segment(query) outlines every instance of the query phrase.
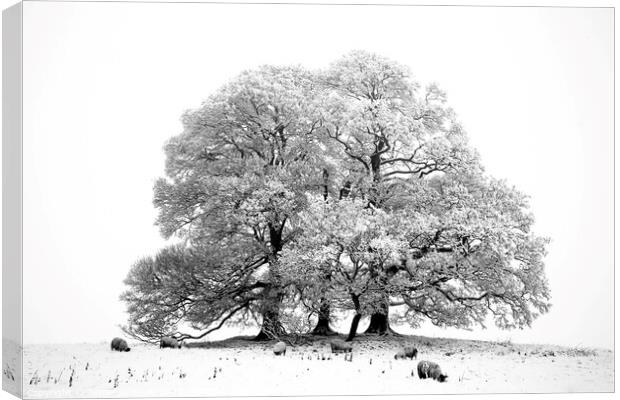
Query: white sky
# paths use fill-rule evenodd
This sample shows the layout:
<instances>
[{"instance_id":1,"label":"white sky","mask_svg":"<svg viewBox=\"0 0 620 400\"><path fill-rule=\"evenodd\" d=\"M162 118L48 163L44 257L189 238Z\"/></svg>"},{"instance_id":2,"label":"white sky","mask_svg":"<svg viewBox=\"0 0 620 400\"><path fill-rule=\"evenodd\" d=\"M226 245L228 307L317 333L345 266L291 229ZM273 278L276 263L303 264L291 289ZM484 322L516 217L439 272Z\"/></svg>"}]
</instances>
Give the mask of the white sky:
<instances>
[{"instance_id":1,"label":"white sky","mask_svg":"<svg viewBox=\"0 0 620 400\"><path fill-rule=\"evenodd\" d=\"M546 262L554 307L528 330L463 332L425 327L419 334L605 347L613 347L613 51L613 9L396 7L95 3L91 4L35 2L24 7L24 343L102 341L120 333L117 325L125 323L124 305L117 299L124 288L122 282L133 262L165 245L153 223L152 188L155 179L163 174L163 143L181 130L180 117L184 110L198 106L208 95L242 70L264 64L302 64L309 67L322 67L354 48L375 51L410 66L421 82L436 81L446 92L490 174L504 178L529 194L537 220L536 231L553 239Z\"/></svg>"}]
</instances>

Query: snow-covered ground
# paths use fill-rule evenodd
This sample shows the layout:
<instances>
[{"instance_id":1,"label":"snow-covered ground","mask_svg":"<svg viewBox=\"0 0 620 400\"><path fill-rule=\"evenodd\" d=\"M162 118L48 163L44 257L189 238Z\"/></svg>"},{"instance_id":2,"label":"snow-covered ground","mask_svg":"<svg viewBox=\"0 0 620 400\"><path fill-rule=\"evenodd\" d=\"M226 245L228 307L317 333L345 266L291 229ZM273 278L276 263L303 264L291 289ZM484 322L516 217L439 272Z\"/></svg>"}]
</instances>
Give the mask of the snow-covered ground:
<instances>
[{"instance_id":1,"label":"snow-covered ground","mask_svg":"<svg viewBox=\"0 0 620 400\"><path fill-rule=\"evenodd\" d=\"M260 343L243 340L207 343L202 347L160 350L157 346L133 343L130 352L122 353L110 351L109 343L58 345L31 345L24 348L24 398L84 397L181 396L222 396L362 394L469 393L556 392L610 392L614 390L613 351L574 349L556 346L529 345L406 336L393 338L361 337L355 341L352 361L346 361L344 355L330 355L327 337L308 345L289 348L285 356L275 356L271 349L274 342ZM436 361L449 376L447 383L419 379L414 370L419 360ZM394 360L393 355L405 345L413 345L419 349L418 360Z\"/></svg>"}]
</instances>

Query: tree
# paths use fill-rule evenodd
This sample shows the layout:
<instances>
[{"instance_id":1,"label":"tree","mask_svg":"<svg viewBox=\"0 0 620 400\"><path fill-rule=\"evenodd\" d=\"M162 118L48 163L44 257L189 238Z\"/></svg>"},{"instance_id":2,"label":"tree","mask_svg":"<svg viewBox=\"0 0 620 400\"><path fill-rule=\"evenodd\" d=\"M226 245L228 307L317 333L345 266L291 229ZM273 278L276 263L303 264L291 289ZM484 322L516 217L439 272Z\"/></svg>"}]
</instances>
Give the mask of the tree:
<instances>
[{"instance_id":1,"label":"tree","mask_svg":"<svg viewBox=\"0 0 620 400\"><path fill-rule=\"evenodd\" d=\"M298 222L304 229L283 252L281 262L286 275L306 289L304 296L309 301L319 295L329 299L333 307L356 312L347 339L353 340L362 316L377 314L377 305L386 299L391 307L401 307L401 313L394 318L416 327L423 318L428 318L434 325L468 328L475 324L484 325L489 314L502 329L529 326L538 314L549 311L549 292L543 269L543 260L547 239L538 237L531 232L533 221L524 195L504 183L485 176L443 176L431 179L410 181L409 206L401 204L392 209L394 198L378 209L362 198L326 201L316 198L300 214ZM328 282L322 277L327 269L332 277Z\"/></svg>"},{"instance_id":2,"label":"tree","mask_svg":"<svg viewBox=\"0 0 620 400\"><path fill-rule=\"evenodd\" d=\"M345 157L351 160L344 184L353 185L353 189L363 192L375 207L383 207L388 198L400 190L403 180L423 179L437 173L448 174L479 170L477 154L469 147L466 136L456 120L454 112L446 104L445 94L435 85L430 85L422 90L419 84L412 79L408 68L378 55L361 51L354 51L333 64L323 75L322 83L330 92L323 131L343 152ZM388 315L389 301L386 295L378 301L377 311L372 317L367 333L389 333ZM384 271L378 266L372 270L377 284L385 283L390 271Z\"/></svg>"},{"instance_id":3,"label":"tree","mask_svg":"<svg viewBox=\"0 0 620 400\"><path fill-rule=\"evenodd\" d=\"M490 314L501 328L525 327L550 307L543 260L548 240L532 233L533 220L525 195L486 174L441 90L435 84L421 88L406 67L374 54L354 51L322 71L313 73L297 67L265 67L245 72L207 99L202 106L183 115L184 131L166 144L166 177L156 181L154 203L159 212L156 222L165 238L179 238L181 243L135 263L126 280L129 289L123 296L130 314L127 332L147 341L165 334L181 338L200 338L227 323L255 320L261 324L258 340L284 334L283 315L296 332L316 317L315 333L328 334L332 310L351 310L355 313L348 340L354 339L361 317L370 316L369 333L391 333L389 318L416 326L424 317L439 326L467 327L484 323ZM296 315L308 316L304 324L289 321Z\"/></svg>"},{"instance_id":4,"label":"tree","mask_svg":"<svg viewBox=\"0 0 620 400\"><path fill-rule=\"evenodd\" d=\"M312 134L320 124L312 102L315 86L310 74L301 68L281 68L264 66L254 71L247 71L213 95L198 109L186 113L183 117L184 131L166 144L166 177L158 180L155 186L154 204L160 210L157 222L165 239L176 236L196 251L208 252L210 259L209 277L231 274L227 285L253 291L247 305L262 316L262 328L257 338L264 339L283 332L279 319L279 307L283 294L276 266L279 252L294 233L288 227L289 221L303 205L306 193L323 190L320 138ZM215 307L234 311L247 301L244 296L239 302L223 300ZM140 291L135 279L129 279L130 293L124 298L131 298L131 291ZM260 285L250 282L248 277L261 272ZM143 262L135 265L134 270L145 269ZM130 306L130 321L142 321L134 318ZM215 310L213 315L223 315Z\"/></svg>"}]
</instances>

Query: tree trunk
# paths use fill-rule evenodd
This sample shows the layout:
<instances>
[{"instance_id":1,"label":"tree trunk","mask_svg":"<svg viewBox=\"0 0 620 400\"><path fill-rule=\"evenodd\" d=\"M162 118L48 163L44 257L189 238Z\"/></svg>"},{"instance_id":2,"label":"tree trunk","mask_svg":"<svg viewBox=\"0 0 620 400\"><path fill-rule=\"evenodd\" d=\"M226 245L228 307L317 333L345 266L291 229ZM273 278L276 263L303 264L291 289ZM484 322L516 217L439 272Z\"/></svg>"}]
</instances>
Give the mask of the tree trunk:
<instances>
[{"instance_id":1,"label":"tree trunk","mask_svg":"<svg viewBox=\"0 0 620 400\"><path fill-rule=\"evenodd\" d=\"M385 299L377 311L371 315L370 322L368 327L365 332L367 334L390 335L394 334L397 335L397 333L390 328L389 321L389 300Z\"/></svg>"},{"instance_id":2,"label":"tree trunk","mask_svg":"<svg viewBox=\"0 0 620 400\"><path fill-rule=\"evenodd\" d=\"M263 318L261 330L253 340L272 340L286 333L282 325L279 318L280 310L280 306L283 296L280 290L280 280L276 273L276 269L274 267L277 262L279 252L282 250L282 233L286 220L285 218L280 224L269 223L269 239L272 253L269 256L268 261L270 268L270 281L263 291L263 298L260 310Z\"/></svg>"},{"instance_id":3,"label":"tree trunk","mask_svg":"<svg viewBox=\"0 0 620 400\"><path fill-rule=\"evenodd\" d=\"M359 299L359 295L351 293L351 297L355 308L356 313L353 319L350 329L349 334L346 341L352 341L356 335L358 326L361 318L362 317L360 304Z\"/></svg>"},{"instance_id":4,"label":"tree trunk","mask_svg":"<svg viewBox=\"0 0 620 400\"><path fill-rule=\"evenodd\" d=\"M263 319L261 329L257 336L253 339L258 341L262 341L273 340L286 333L279 319L279 312L275 309L271 309L263 312Z\"/></svg>"},{"instance_id":5,"label":"tree trunk","mask_svg":"<svg viewBox=\"0 0 620 400\"><path fill-rule=\"evenodd\" d=\"M377 300L377 307L371 316L369 325L365 333L368 334L377 334L381 335L396 334L390 327L389 322L389 308L390 300L387 291L388 282L397 272L399 268L393 267L381 268L377 277L376 278L376 283L378 290L381 294Z\"/></svg>"},{"instance_id":6,"label":"tree trunk","mask_svg":"<svg viewBox=\"0 0 620 400\"><path fill-rule=\"evenodd\" d=\"M264 288L264 292L260 310L262 317L262 323L260 332L255 338L255 340L273 340L286 333L285 330L280 321L280 307L283 296L280 290L279 284L275 284L272 282ZM272 276L272 280L276 281Z\"/></svg>"},{"instance_id":7,"label":"tree trunk","mask_svg":"<svg viewBox=\"0 0 620 400\"><path fill-rule=\"evenodd\" d=\"M349 334L346 340L347 341L352 341L356 335L358 326L361 318L362 317L361 313L357 312L354 317L350 328Z\"/></svg>"},{"instance_id":8,"label":"tree trunk","mask_svg":"<svg viewBox=\"0 0 620 400\"><path fill-rule=\"evenodd\" d=\"M386 334L389 330L389 320L387 314L377 313L373 313L370 318L370 323L365 333L370 334L377 334L382 335Z\"/></svg>"},{"instance_id":9,"label":"tree trunk","mask_svg":"<svg viewBox=\"0 0 620 400\"><path fill-rule=\"evenodd\" d=\"M314 335L326 336L338 334L329 326L330 320L330 305L328 301L323 298L321 304L319 311L317 324L311 333Z\"/></svg>"}]
</instances>

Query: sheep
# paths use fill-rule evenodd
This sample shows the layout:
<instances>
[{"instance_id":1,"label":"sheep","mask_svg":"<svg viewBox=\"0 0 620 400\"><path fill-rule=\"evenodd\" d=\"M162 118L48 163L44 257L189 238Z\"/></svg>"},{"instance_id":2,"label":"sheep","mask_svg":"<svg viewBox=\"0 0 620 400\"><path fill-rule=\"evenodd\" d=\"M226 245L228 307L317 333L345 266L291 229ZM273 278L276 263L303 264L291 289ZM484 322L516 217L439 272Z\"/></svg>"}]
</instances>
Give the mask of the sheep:
<instances>
[{"instance_id":1,"label":"sheep","mask_svg":"<svg viewBox=\"0 0 620 400\"><path fill-rule=\"evenodd\" d=\"M180 349L182 345L177 339L170 337L162 337L160 343L160 348L178 348Z\"/></svg>"},{"instance_id":2,"label":"sheep","mask_svg":"<svg viewBox=\"0 0 620 400\"><path fill-rule=\"evenodd\" d=\"M111 351L129 352L131 350L130 349L127 343L124 339L116 337L111 342Z\"/></svg>"},{"instance_id":3,"label":"sheep","mask_svg":"<svg viewBox=\"0 0 620 400\"><path fill-rule=\"evenodd\" d=\"M273 350L274 354L277 356L286 354L287 347L285 342L279 341L274 345Z\"/></svg>"},{"instance_id":4,"label":"sheep","mask_svg":"<svg viewBox=\"0 0 620 400\"><path fill-rule=\"evenodd\" d=\"M405 347L404 349L398 352L394 355L394 359L403 359L407 358L412 359L417 358L418 351L416 348L412 347Z\"/></svg>"},{"instance_id":5,"label":"sheep","mask_svg":"<svg viewBox=\"0 0 620 400\"><path fill-rule=\"evenodd\" d=\"M431 378L436 380L440 382L445 382L449 375L443 374L438 364L428 361L420 361L417 366L418 377L421 379Z\"/></svg>"},{"instance_id":6,"label":"sheep","mask_svg":"<svg viewBox=\"0 0 620 400\"><path fill-rule=\"evenodd\" d=\"M335 339L330 342L330 344L332 353L338 353L342 352L344 353L348 352L352 352L352 344L344 341L340 339Z\"/></svg>"}]
</instances>

